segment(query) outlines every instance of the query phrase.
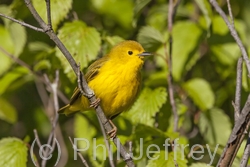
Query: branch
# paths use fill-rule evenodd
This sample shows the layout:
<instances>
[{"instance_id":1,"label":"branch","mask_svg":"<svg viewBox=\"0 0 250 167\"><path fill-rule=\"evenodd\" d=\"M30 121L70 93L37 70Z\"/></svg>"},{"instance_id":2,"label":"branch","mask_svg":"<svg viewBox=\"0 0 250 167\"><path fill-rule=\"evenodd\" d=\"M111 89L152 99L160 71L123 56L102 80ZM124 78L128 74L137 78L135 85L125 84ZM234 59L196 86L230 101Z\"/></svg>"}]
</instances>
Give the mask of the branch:
<instances>
[{"instance_id":1,"label":"branch","mask_svg":"<svg viewBox=\"0 0 250 167\"><path fill-rule=\"evenodd\" d=\"M166 44L165 47L165 51L166 57L169 56L167 63L168 63L168 67L169 71L167 79L168 81L168 87L170 102L171 105L174 118L174 130L175 132L178 131L178 125L179 117L178 115L175 101L174 96L173 80L172 73L172 47L173 43L172 30L173 22L178 5L180 1L177 2L174 7L173 0L169 0L168 20L168 30L170 35L169 38L169 55L166 50Z\"/></svg>"},{"instance_id":2,"label":"branch","mask_svg":"<svg viewBox=\"0 0 250 167\"><path fill-rule=\"evenodd\" d=\"M240 112L240 105L241 83L241 73L242 60L238 59L237 72L237 81L236 85L235 106L235 125L228 141L219 160L217 164L217 167L222 166L231 166L239 148L244 138L246 133L244 132L248 131L250 124L250 94L240 114L239 110ZM241 40L240 39L235 29L234 24L232 12L229 0L227 0L228 9L231 20L231 24L226 15L215 0L209 0L211 4L220 15L222 17L226 24L229 29L232 36L235 40L239 47L243 58L246 64L248 72L248 76L250 76L250 62L246 51Z\"/></svg>"},{"instance_id":3,"label":"branch","mask_svg":"<svg viewBox=\"0 0 250 167\"><path fill-rule=\"evenodd\" d=\"M48 24L48 25L51 29L52 28L51 17L51 11L50 0L45 0L46 2L47 18Z\"/></svg>"},{"instance_id":4,"label":"branch","mask_svg":"<svg viewBox=\"0 0 250 167\"><path fill-rule=\"evenodd\" d=\"M0 51L13 60L13 61L22 66L29 70L30 72L34 74L34 73L30 66L26 63L16 57L8 52L3 48L0 46Z\"/></svg>"},{"instance_id":5,"label":"branch","mask_svg":"<svg viewBox=\"0 0 250 167\"><path fill-rule=\"evenodd\" d=\"M247 165L250 154L250 131L249 133L247 142L244 152L240 165L240 167L246 167Z\"/></svg>"},{"instance_id":6,"label":"branch","mask_svg":"<svg viewBox=\"0 0 250 167\"><path fill-rule=\"evenodd\" d=\"M43 85L40 81L42 81L45 85L50 86L50 83L48 79L44 79L44 77L41 77L39 73L34 72L29 65L24 62L20 59L13 55L8 52L0 46L0 51L10 58L15 62L21 66L22 66L30 71L39 81L36 81L35 81L37 89L41 99L45 109L47 105L51 105L47 103L47 99L49 99L45 89ZM60 165L64 166L66 163L68 155L65 144L62 137L60 128L57 124L57 131L55 132L57 135L57 139L59 139L60 146L62 150L65 150L62 153L62 157L64 157L64 159L58 163L62 163ZM64 101L66 103L68 102L68 98L67 100L64 95L61 91L57 91L54 93L57 93L58 97ZM40 149L42 146L37 132L38 131L34 130L34 134L36 139L37 139L37 143ZM54 101L57 101L55 105L57 106L56 109L57 107L56 111L55 108L54 111L57 114L58 106L58 100L54 99ZM43 151L43 155L46 155L45 150L41 150ZM55 141L52 148L54 149L55 145ZM37 165L41 166L39 165L37 161L36 164ZM55 131L55 128L52 130ZM59 79L58 75L57 78ZM58 85L58 80L57 83ZM52 123L53 125L53 122Z\"/></svg>"},{"instance_id":7,"label":"branch","mask_svg":"<svg viewBox=\"0 0 250 167\"><path fill-rule=\"evenodd\" d=\"M42 28L44 31L57 46L64 55L70 64L73 69L76 75L77 73L77 65L71 54L69 52L64 45L56 35L53 30L52 27L48 26L42 19L38 14L34 7L33 6L30 0L24 0L26 5L29 9L31 13Z\"/></svg>"},{"instance_id":8,"label":"branch","mask_svg":"<svg viewBox=\"0 0 250 167\"><path fill-rule=\"evenodd\" d=\"M102 133L104 137L105 144L108 150L108 155L110 156L108 156L110 164L110 167L115 167L113 157L112 159L112 154L113 154L111 149L110 148L109 141L106 134L105 130L98 116L98 120L101 128Z\"/></svg>"},{"instance_id":9,"label":"branch","mask_svg":"<svg viewBox=\"0 0 250 167\"><path fill-rule=\"evenodd\" d=\"M15 19L11 17L5 15L1 13L0 12L0 16L1 16L8 19L21 25L25 27L27 27L36 31L43 32L44 32L44 30L40 28L36 27L26 23Z\"/></svg>"},{"instance_id":10,"label":"branch","mask_svg":"<svg viewBox=\"0 0 250 167\"><path fill-rule=\"evenodd\" d=\"M236 85L235 100L235 102L233 104L235 112L235 121L236 123L240 115L240 111L241 107L240 109L241 99L241 93L242 77L242 58L241 56L238 60L237 67Z\"/></svg>"},{"instance_id":11,"label":"branch","mask_svg":"<svg viewBox=\"0 0 250 167\"><path fill-rule=\"evenodd\" d=\"M51 120L52 129L51 129L47 144L51 146L52 144L52 148L49 153L47 146L46 149L41 151L43 151L43 155L47 157L47 155L52 153L54 151L56 144L56 140L58 141L60 145L61 155L61 159L58 163L57 165L60 166L64 166L67 162L68 157L68 153L66 147L65 142L64 142L60 127L57 123L58 121L58 116L57 111L59 107L58 104L57 93L58 95L57 89L59 81L59 71L56 71L56 75L55 80L53 83L51 83L46 74L44 78L46 86L53 96L51 97L54 99L49 98L43 84L40 83L42 82L36 82L37 87L40 96L43 102L44 106L48 112L47 115ZM40 149L41 147L41 143L38 136L36 129L34 132L37 139L37 143L39 147ZM44 159L43 158L42 165L42 166L46 166L46 162L48 162ZM49 110L53 112L53 115L49 114ZM51 107L51 104L55 105L53 106L55 107ZM51 117L53 118L55 119L51 119ZM52 143L52 139L54 139L53 141ZM46 101L51 100L48 102Z\"/></svg>"},{"instance_id":12,"label":"branch","mask_svg":"<svg viewBox=\"0 0 250 167\"><path fill-rule=\"evenodd\" d=\"M42 147L40 139L36 129L34 129L33 132L35 136L35 137L37 140L37 144L40 149Z\"/></svg>"},{"instance_id":13,"label":"branch","mask_svg":"<svg viewBox=\"0 0 250 167\"><path fill-rule=\"evenodd\" d=\"M54 139L55 137L55 131L59 116L57 112L59 110L59 106L58 101L57 92L59 80L59 72L57 69L55 79L52 83L49 80L47 75L44 75L44 77L48 87L49 87L49 91L50 91L53 97L54 111L54 116L51 122L52 126L52 129L49 136L47 143L49 145L51 145L53 137ZM55 140L53 140L52 148L54 148L49 152L49 147L46 147L45 154L44 156L47 157L47 155L51 154L54 150L55 146ZM46 158L45 160L44 158L42 162L42 167L45 167L47 162Z\"/></svg>"},{"instance_id":14,"label":"branch","mask_svg":"<svg viewBox=\"0 0 250 167\"><path fill-rule=\"evenodd\" d=\"M10 58L15 62L21 66L27 69L39 80L46 84L44 79L45 78L41 76L41 74L34 71L33 70L29 65L20 59L6 51L5 49L0 46L0 51ZM57 92L58 93L58 97L66 104L70 102L69 101L65 96L59 89ZM36 86L37 86L39 92L39 84L40 83L36 82ZM43 100L42 99L43 103L44 104L45 104Z\"/></svg>"},{"instance_id":15,"label":"branch","mask_svg":"<svg viewBox=\"0 0 250 167\"><path fill-rule=\"evenodd\" d=\"M231 0L227 0L227 4L230 18L231 18L231 25L234 26L234 18L232 12L230 1Z\"/></svg>"},{"instance_id":16,"label":"branch","mask_svg":"<svg viewBox=\"0 0 250 167\"><path fill-rule=\"evenodd\" d=\"M217 2L215 1L217 0L209 0L211 4L215 9L221 16L225 22L228 27L233 38L234 38L240 49L244 60L246 64L248 72L248 76L250 76L250 61L248 57L248 55L245 48L236 31L233 24L230 23L226 15L223 11L219 6Z\"/></svg>"},{"instance_id":17,"label":"branch","mask_svg":"<svg viewBox=\"0 0 250 167\"><path fill-rule=\"evenodd\" d=\"M242 142L243 141L247 131L248 131L250 124L250 93L248 97L248 98L235 125L232 131L228 141L219 160L217 164L217 167L231 166L235 157Z\"/></svg>"}]
</instances>

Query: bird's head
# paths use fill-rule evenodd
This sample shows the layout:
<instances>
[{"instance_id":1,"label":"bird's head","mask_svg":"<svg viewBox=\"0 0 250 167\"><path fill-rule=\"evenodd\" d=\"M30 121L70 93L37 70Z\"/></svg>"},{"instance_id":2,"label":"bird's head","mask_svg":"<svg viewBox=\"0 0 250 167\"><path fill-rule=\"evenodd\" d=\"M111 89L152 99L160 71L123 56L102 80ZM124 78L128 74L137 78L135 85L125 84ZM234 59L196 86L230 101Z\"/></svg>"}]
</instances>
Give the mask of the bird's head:
<instances>
[{"instance_id":1,"label":"bird's head","mask_svg":"<svg viewBox=\"0 0 250 167\"><path fill-rule=\"evenodd\" d=\"M116 61L120 61L120 63L132 63L136 65L142 65L143 63L144 57L147 56L152 55L151 53L147 52L145 52L144 48L138 42L130 40L128 40L120 43L113 47L109 54L107 55L111 58L109 59L115 59Z\"/></svg>"}]
</instances>

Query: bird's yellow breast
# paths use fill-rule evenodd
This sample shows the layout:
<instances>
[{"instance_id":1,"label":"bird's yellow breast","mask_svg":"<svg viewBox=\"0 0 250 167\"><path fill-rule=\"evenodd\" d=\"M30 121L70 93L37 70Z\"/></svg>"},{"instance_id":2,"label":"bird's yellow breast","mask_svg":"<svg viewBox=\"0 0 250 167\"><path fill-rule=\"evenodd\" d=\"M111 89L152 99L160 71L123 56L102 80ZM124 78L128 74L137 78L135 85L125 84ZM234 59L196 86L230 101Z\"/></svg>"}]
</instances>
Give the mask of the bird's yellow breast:
<instances>
[{"instance_id":1,"label":"bird's yellow breast","mask_svg":"<svg viewBox=\"0 0 250 167\"><path fill-rule=\"evenodd\" d=\"M92 80L88 83L89 87L93 89L96 95L101 101L101 106L104 111L105 115L109 118L111 118L116 115L127 109L132 105L136 98L138 94L140 87L140 82L141 78L140 74L140 70L143 62L139 59L135 61L141 61L141 63L136 62L136 63L132 61L128 63L122 64L118 62L109 61L104 64L100 69L97 76ZM109 68L112 66L114 68Z\"/></svg>"}]
</instances>

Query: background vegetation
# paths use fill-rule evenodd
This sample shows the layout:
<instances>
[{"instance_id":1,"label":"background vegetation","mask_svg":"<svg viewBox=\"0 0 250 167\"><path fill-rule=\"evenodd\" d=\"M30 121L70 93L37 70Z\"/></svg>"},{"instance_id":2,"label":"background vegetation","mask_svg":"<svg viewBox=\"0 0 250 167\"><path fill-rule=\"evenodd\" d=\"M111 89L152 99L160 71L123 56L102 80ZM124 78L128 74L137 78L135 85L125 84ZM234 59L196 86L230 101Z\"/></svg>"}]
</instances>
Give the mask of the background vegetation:
<instances>
[{"instance_id":1,"label":"background vegetation","mask_svg":"<svg viewBox=\"0 0 250 167\"><path fill-rule=\"evenodd\" d=\"M179 167L186 166L201 167L210 162L208 150L204 149L205 155L201 160L197 161L191 158L189 153L193 144L209 145L213 152L219 143L213 166L217 162L228 139L234 124L234 109L232 104L234 100L236 80L236 65L241 53L222 18L217 14L206 0L183 0L179 5L173 27L173 73L174 95L179 117L178 132L173 131L173 116L167 89L168 57L169 41L168 24L168 0L128 0L124 1L114 0L92 0L86 1L74 0L51 0L52 22L53 28L77 62L81 63L82 71L86 70L89 64L99 57L106 54L117 42L127 39L136 40L142 44L146 50L156 54L146 60L143 70L143 84L141 94L130 111L122 114L113 121L118 126L118 136L123 144L128 146L128 142L132 140L132 150L136 158L140 155L139 146L140 138L144 139L143 157L135 162L138 167L149 166L174 166L172 155L166 162L162 159L152 160L147 159L145 152L147 146L153 143L159 145L164 152L163 144L167 138L174 139L179 138L179 144L187 144L191 146L185 149L185 157L182 161L179 154L177 160ZM29 148L35 138L33 130L37 129L41 142L46 143L51 129L52 107L50 95L40 78L46 73L50 79L55 78L55 70L60 70L60 81L59 92L60 106L63 106L72 93L76 85L76 78L70 66L60 51L50 39L44 34L22 26L9 20L0 17L0 70L0 148L1 166L6 165L16 166L17 161L20 166L33 166L29 152ZM104 144L104 140L94 111L76 114L70 118L60 114L57 132L57 138L64 148L61 159L59 163L63 166L83 166L82 161L74 159L73 148L67 136L90 139L90 147L94 144L92 139L96 137L96 144ZM235 18L235 26L245 46L250 46L250 18L250 1L242 0L231 0L233 14ZM22 0L0 0L0 13L4 14L33 25L38 25ZM102 154L103 150L98 148L97 160L93 160L93 150L89 150L82 153L90 166L109 166L109 159L103 160ZM244 104L249 90L249 83L246 70L244 66L243 73L242 105ZM33 4L41 16L46 20L46 8L44 0L32 0ZM244 142L233 165L238 167L244 150ZM218 0L220 5L228 14L226 0ZM9 57L6 52L27 64L21 65ZM48 166L51 166L57 161L54 157L48 161ZM124 166L124 161L115 161L116 166ZM78 148L85 148L84 143L79 142ZM37 146L35 152L39 156ZM28 66L33 72L28 71Z\"/></svg>"}]
</instances>

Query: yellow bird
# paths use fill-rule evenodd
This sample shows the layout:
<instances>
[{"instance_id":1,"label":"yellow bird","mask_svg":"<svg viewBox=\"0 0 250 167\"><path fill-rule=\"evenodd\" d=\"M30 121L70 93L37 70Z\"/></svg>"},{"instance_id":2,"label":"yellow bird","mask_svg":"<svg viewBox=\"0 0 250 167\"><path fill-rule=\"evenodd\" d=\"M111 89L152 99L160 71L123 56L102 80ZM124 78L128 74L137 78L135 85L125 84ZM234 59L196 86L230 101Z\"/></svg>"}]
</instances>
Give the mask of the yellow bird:
<instances>
[{"instance_id":1,"label":"yellow bird","mask_svg":"<svg viewBox=\"0 0 250 167\"><path fill-rule=\"evenodd\" d=\"M152 54L145 51L139 43L135 41L128 40L120 43L113 47L109 53L103 57L97 60L92 64L89 67L85 76L86 79L90 88L94 91L97 98L100 99L101 106L106 116L110 121L114 128L109 136L113 138L116 134L116 128L111 120L122 112L128 110L132 105L136 99L140 89L141 79L141 69L143 65L144 61L144 56L148 56ZM89 110L90 105L88 100L85 96L81 95L80 90L76 88L70 100L69 104L59 109L59 113L63 113L67 115L80 111Z\"/></svg>"}]
</instances>

